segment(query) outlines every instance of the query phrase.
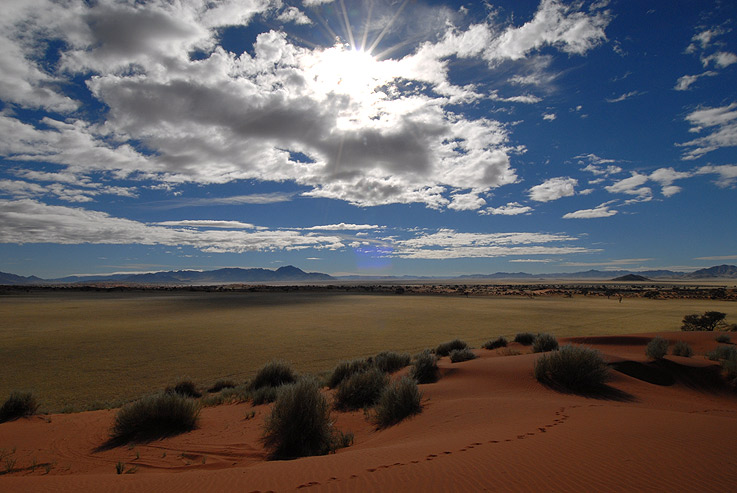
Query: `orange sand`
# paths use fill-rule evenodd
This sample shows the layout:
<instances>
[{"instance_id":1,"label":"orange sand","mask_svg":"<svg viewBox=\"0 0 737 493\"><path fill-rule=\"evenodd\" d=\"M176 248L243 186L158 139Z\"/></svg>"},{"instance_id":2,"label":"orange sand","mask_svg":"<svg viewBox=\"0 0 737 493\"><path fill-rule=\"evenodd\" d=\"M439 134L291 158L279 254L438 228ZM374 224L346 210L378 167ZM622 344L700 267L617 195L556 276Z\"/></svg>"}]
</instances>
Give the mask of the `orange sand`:
<instances>
[{"instance_id":1,"label":"orange sand","mask_svg":"<svg viewBox=\"0 0 737 493\"><path fill-rule=\"evenodd\" d=\"M0 424L0 449L15 450L13 472L5 474L5 462L0 463L0 492L153 491L363 491L737 491L737 394L720 384L715 365L702 355L717 346L713 333L663 333L612 337L575 338L561 341L593 346L628 373L613 371L611 399L592 398L560 393L540 385L532 376L536 354L504 356L505 350L475 350L478 359L457 364L441 359L442 379L435 384L423 385L424 412L387 430L376 431L361 413L334 413L337 428L355 433L355 444L332 455L287 461L266 461L259 440L262 422L270 406L230 405L203 409L199 429L186 434L141 445L95 451L105 442L115 411L41 416ZM692 359L669 356L660 364L647 363L643 347L653 335L689 342L697 353ZM116 475L115 464L122 460L133 473ZM529 349L512 343L511 347L526 353ZM244 419L254 409L255 418Z\"/></svg>"}]
</instances>

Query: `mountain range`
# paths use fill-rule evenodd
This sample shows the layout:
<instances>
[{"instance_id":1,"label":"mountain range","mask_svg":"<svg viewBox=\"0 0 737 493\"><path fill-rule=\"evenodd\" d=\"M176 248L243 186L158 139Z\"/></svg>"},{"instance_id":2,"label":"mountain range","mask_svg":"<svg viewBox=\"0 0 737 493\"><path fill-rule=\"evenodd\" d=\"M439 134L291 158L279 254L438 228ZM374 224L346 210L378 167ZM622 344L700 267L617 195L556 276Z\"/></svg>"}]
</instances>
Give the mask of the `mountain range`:
<instances>
[{"instance_id":1,"label":"mountain range","mask_svg":"<svg viewBox=\"0 0 737 493\"><path fill-rule=\"evenodd\" d=\"M0 272L0 285L35 285L110 282L141 284L153 284L190 285L240 283L341 281L421 280L450 279L445 277L394 276L334 276L316 272L307 272L290 265L273 270L260 268L226 268L208 271L187 270L130 274L72 276L54 279L44 279L34 276L25 277L13 274ZM591 270L572 273L533 274L521 272L513 273L498 272L491 274L477 274L460 276L452 278L461 281L489 279L506 279L549 280L554 279L609 280L626 276L639 276L649 279L660 279L685 280L722 278L737 279L737 265L720 265L691 272L681 272L666 270L638 271L636 272L623 270L611 271Z\"/></svg>"}]
</instances>

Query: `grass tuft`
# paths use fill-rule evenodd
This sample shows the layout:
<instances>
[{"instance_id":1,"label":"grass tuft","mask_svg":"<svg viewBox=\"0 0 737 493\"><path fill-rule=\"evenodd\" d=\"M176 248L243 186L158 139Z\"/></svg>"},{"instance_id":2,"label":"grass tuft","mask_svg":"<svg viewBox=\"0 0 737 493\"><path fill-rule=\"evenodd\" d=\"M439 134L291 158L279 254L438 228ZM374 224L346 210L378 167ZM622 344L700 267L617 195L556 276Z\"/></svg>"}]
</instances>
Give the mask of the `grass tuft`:
<instances>
[{"instance_id":1,"label":"grass tuft","mask_svg":"<svg viewBox=\"0 0 737 493\"><path fill-rule=\"evenodd\" d=\"M683 341L677 341L673 346L672 350L672 354L676 356L689 357L693 356L693 350L690 345Z\"/></svg>"},{"instance_id":2,"label":"grass tuft","mask_svg":"<svg viewBox=\"0 0 737 493\"><path fill-rule=\"evenodd\" d=\"M336 402L335 404L336 408L344 410L353 410L368 407L372 407L378 400L382 392L388 383L388 377L384 372L377 368L373 368L364 372L357 373L344 380L338 387L335 396Z\"/></svg>"},{"instance_id":3,"label":"grass tuft","mask_svg":"<svg viewBox=\"0 0 737 493\"><path fill-rule=\"evenodd\" d=\"M536 337L533 333L527 332L523 333L519 333L515 335L514 342L524 345L532 345Z\"/></svg>"},{"instance_id":4,"label":"grass tuft","mask_svg":"<svg viewBox=\"0 0 737 493\"><path fill-rule=\"evenodd\" d=\"M34 415L38 408L38 403L33 393L27 392L13 391L0 408L0 423L17 419L26 416Z\"/></svg>"},{"instance_id":5,"label":"grass tuft","mask_svg":"<svg viewBox=\"0 0 737 493\"><path fill-rule=\"evenodd\" d=\"M448 356L452 350L457 350L464 349L468 347L467 343L459 339L455 339L449 342L441 343L435 350L435 354L439 357Z\"/></svg>"},{"instance_id":6,"label":"grass tuft","mask_svg":"<svg viewBox=\"0 0 737 493\"><path fill-rule=\"evenodd\" d=\"M250 385L252 390L257 390L264 387L278 387L285 384L293 383L297 381L297 376L292 368L287 362L276 360L268 363L259 370Z\"/></svg>"},{"instance_id":7,"label":"grass tuft","mask_svg":"<svg viewBox=\"0 0 737 493\"><path fill-rule=\"evenodd\" d=\"M584 393L597 392L609 378L609 368L598 351L586 347L566 345L558 350L540 356L535 363L534 370L535 378L543 384L562 388L570 391Z\"/></svg>"},{"instance_id":8,"label":"grass tuft","mask_svg":"<svg viewBox=\"0 0 737 493\"><path fill-rule=\"evenodd\" d=\"M730 343L731 339L729 335L727 334L718 334L715 338L716 342L723 343Z\"/></svg>"},{"instance_id":9,"label":"grass tuft","mask_svg":"<svg viewBox=\"0 0 737 493\"><path fill-rule=\"evenodd\" d=\"M428 351L417 354L410 370L410 376L420 384L431 383L436 382L439 378L439 370L437 364L437 360L436 356Z\"/></svg>"},{"instance_id":10,"label":"grass tuft","mask_svg":"<svg viewBox=\"0 0 737 493\"><path fill-rule=\"evenodd\" d=\"M667 354L668 348L668 341L660 337L655 337L647 344L645 353L649 358L656 359L661 359Z\"/></svg>"},{"instance_id":11,"label":"grass tuft","mask_svg":"<svg viewBox=\"0 0 737 493\"><path fill-rule=\"evenodd\" d=\"M507 347L508 343L505 337L501 336L496 339L488 341L481 346L485 349L491 350L499 348Z\"/></svg>"},{"instance_id":12,"label":"grass tuft","mask_svg":"<svg viewBox=\"0 0 737 493\"><path fill-rule=\"evenodd\" d=\"M265 386L251 392L252 406L260 405L274 402L277 398L279 391L283 388L294 384L287 384L279 387L273 387Z\"/></svg>"},{"instance_id":13,"label":"grass tuft","mask_svg":"<svg viewBox=\"0 0 737 493\"><path fill-rule=\"evenodd\" d=\"M173 387L167 388L166 392L179 394L184 397L197 398L201 397L202 394L197 390L195 383L192 380L186 379L179 382Z\"/></svg>"},{"instance_id":14,"label":"grass tuft","mask_svg":"<svg viewBox=\"0 0 737 493\"><path fill-rule=\"evenodd\" d=\"M737 347L733 346L728 346L720 345L714 350L706 353L706 357L711 360L715 361L724 360L737 360Z\"/></svg>"},{"instance_id":15,"label":"grass tuft","mask_svg":"<svg viewBox=\"0 0 737 493\"><path fill-rule=\"evenodd\" d=\"M149 440L183 433L196 428L200 411L200 406L195 400L184 397L179 394L166 392L140 399L121 408L115 418L115 422L111 431L111 438L116 441Z\"/></svg>"},{"instance_id":16,"label":"grass tuft","mask_svg":"<svg viewBox=\"0 0 737 493\"><path fill-rule=\"evenodd\" d=\"M343 361L339 363L336 366L327 381L328 388L336 388L344 380L357 373L366 371L371 367L371 363L365 359L357 359L349 361Z\"/></svg>"},{"instance_id":17,"label":"grass tuft","mask_svg":"<svg viewBox=\"0 0 737 493\"><path fill-rule=\"evenodd\" d=\"M449 356L452 363L462 362L474 359L477 357L470 349L466 348L464 349L458 349L451 351Z\"/></svg>"},{"instance_id":18,"label":"grass tuft","mask_svg":"<svg viewBox=\"0 0 737 493\"><path fill-rule=\"evenodd\" d=\"M337 432L333 432L329 404L320 391L318 383L312 379L303 379L292 385L286 386L280 391L270 414L265 420L263 442L272 459L284 459L325 454L334 449L340 438Z\"/></svg>"},{"instance_id":19,"label":"grass tuft","mask_svg":"<svg viewBox=\"0 0 737 493\"><path fill-rule=\"evenodd\" d=\"M410 416L421 412L422 408L421 400L422 395L415 381L407 377L403 377L389 384L382 393L376 406L376 411L374 417L375 423L380 427L387 427L397 423Z\"/></svg>"},{"instance_id":20,"label":"grass tuft","mask_svg":"<svg viewBox=\"0 0 737 493\"><path fill-rule=\"evenodd\" d=\"M536 336L533 342L533 352L537 353L542 352L546 352L556 350L559 348L559 344L557 340L553 335L543 333Z\"/></svg>"},{"instance_id":21,"label":"grass tuft","mask_svg":"<svg viewBox=\"0 0 737 493\"><path fill-rule=\"evenodd\" d=\"M411 361L410 355L405 353L400 353L389 351L384 351L377 354L374 358L374 365L382 371L386 373L393 373L409 365Z\"/></svg>"},{"instance_id":22,"label":"grass tuft","mask_svg":"<svg viewBox=\"0 0 737 493\"><path fill-rule=\"evenodd\" d=\"M229 389L236 388L238 385L234 381L222 379L217 381L209 388L207 390L208 393L216 393L220 392L225 389Z\"/></svg>"}]
</instances>

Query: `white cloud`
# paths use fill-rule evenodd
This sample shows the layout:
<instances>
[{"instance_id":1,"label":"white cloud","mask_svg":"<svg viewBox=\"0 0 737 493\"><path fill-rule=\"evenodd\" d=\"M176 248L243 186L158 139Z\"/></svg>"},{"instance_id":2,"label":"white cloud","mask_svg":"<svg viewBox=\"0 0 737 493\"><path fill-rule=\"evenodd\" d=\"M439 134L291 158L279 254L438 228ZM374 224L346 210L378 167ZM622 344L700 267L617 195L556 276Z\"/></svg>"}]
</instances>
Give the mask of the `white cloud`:
<instances>
[{"instance_id":1,"label":"white cloud","mask_svg":"<svg viewBox=\"0 0 737 493\"><path fill-rule=\"evenodd\" d=\"M703 57L701 60L704 68L708 67L712 62L719 68L723 68L733 64L737 63L737 57L734 53L728 52L718 52L706 57Z\"/></svg>"},{"instance_id":2,"label":"white cloud","mask_svg":"<svg viewBox=\"0 0 737 493\"><path fill-rule=\"evenodd\" d=\"M686 116L686 120L692 125L690 132L699 133L708 128L709 134L678 145L682 147L690 147L691 149L682 155L682 159L687 160L697 159L705 154L724 147L732 147L737 146L737 102L726 106L711 108L707 107L694 111Z\"/></svg>"},{"instance_id":3,"label":"white cloud","mask_svg":"<svg viewBox=\"0 0 737 493\"><path fill-rule=\"evenodd\" d=\"M337 231L352 231L371 230L375 230L382 229L382 226L377 225L365 224L338 223L338 224L321 225L304 228L299 228L306 230L314 230Z\"/></svg>"},{"instance_id":4,"label":"white cloud","mask_svg":"<svg viewBox=\"0 0 737 493\"><path fill-rule=\"evenodd\" d=\"M671 196L682 191L681 187L672 185L674 181L687 178L688 178L694 175L690 172L680 172L676 171L672 168L661 168L650 174L649 178L654 181L658 182L662 187L662 194L667 197Z\"/></svg>"},{"instance_id":5,"label":"white cloud","mask_svg":"<svg viewBox=\"0 0 737 493\"><path fill-rule=\"evenodd\" d=\"M707 71L700 74L694 75L685 75L679 78L675 87L674 88L675 90L682 91L689 90L694 83L701 77L710 77L718 75L717 72L711 71Z\"/></svg>"},{"instance_id":6,"label":"white cloud","mask_svg":"<svg viewBox=\"0 0 737 493\"><path fill-rule=\"evenodd\" d=\"M449 209L461 211L466 210L476 210L482 207L486 204L485 200L478 196L478 192L473 191L465 194L456 193L451 196L452 201L448 206Z\"/></svg>"},{"instance_id":7,"label":"white cloud","mask_svg":"<svg viewBox=\"0 0 737 493\"><path fill-rule=\"evenodd\" d=\"M549 121L554 121L557 117L558 116L554 113L543 113L542 117L543 117L544 120Z\"/></svg>"},{"instance_id":8,"label":"white cloud","mask_svg":"<svg viewBox=\"0 0 737 493\"><path fill-rule=\"evenodd\" d=\"M609 193L620 193L638 196L639 201L648 201L652 196L652 191L650 188L641 186L648 181L649 177L636 172L632 172L630 177L620 180L609 186L604 187Z\"/></svg>"},{"instance_id":9,"label":"white cloud","mask_svg":"<svg viewBox=\"0 0 737 493\"><path fill-rule=\"evenodd\" d=\"M613 98L605 98L606 102L611 103L615 103L624 101L640 95L644 94L644 92L638 91L632 91L630 92L624 93L617 97Z\"/></svg>"},{"instance_id":10,"label":"white cloud","mask_svg":"<svg viewBox=\"0 0 737 493\"><path fill-rule=\"evenodd\" d=\"M174 226L192 228L202 228L233 229L257 229L255 225L238 221L220 220L177 220L175 221L166 221L155 223L156 225L163 226Z\"/></svg>"},{"instance_id":11,"label":"white cloud","mask_svg":"<svg viewBox=\"0 0 737 493\"><path fill-rule=\"evenodd\" d=\"M576 179L568 177L558 177L549 179L541 184L531 187L528 192L530 199L540 202L547 202L570 196L575 195L575 186L579 185Z\"/></svg>"},{"instance_id":12,"label":"white cloud","mask_svg":"<svg viewBox=\"0 0 737 493\"><path fill-rule=\"evenodd\" d=\"M480 214L489 215L516 215L525 214L530 212L534 209L528 206L524 206L517 202L511 202L507 204L499 207L493 208L491 207L479 212Z\"/></svg>"},{"instance_id":13,"label":"white cloud","mask_svg":"<svg viewBox=\"0 0 737 493\"><path fill-rule=\"evenodd\" d=\"M574 212L568 213L562 216L563 218L568 219L586 219L606 217L610 217L617 214L619 212L616 210L610 209L607 204L602 204L592 209L586 209L578 210Z\"/></svg>"},{"instance_id":14,"label":"white cloud","mask_svg":"<svg viewBox=\"0 0 737 493\"><path fill-rule=\"evenodd\" d=\"M734 186L737 181L737 165L707 165L699 168L694 172L697 174L717 174L719 177L716 182L717 185L723 188Z\"/></svg>"},{"instance_id":15,"label":"white cloud","mask_svg":"<svg viewBox=\"0 0 737 493\"><path fill-rule=\"evenodd\" d=\"M292 6L293 7L289 7L279 14L277 18L284 22L293 22L299 25L304 25L313 24L309 17L297 8Z\"/></svg>"}]
</instances>

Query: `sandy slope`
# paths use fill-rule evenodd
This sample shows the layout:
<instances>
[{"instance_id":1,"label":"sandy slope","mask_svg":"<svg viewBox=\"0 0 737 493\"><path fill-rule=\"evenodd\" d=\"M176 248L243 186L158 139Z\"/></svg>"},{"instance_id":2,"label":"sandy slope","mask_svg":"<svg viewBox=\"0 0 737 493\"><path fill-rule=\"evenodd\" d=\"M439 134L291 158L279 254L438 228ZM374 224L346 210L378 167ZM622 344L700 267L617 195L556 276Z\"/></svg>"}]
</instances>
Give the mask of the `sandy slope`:
<instances>
[{"instance_id":1,"label":"sandy slope","mask_svg":"<svg viewBox=\"0 0 737 493\"><path fill-rule=\"evenodd\" d=\"M311 491L731 491L737 489L737 395L720 385L715 366L703 358L703 352L715 348L714 333L672 333L659 335L691 343L697 354L694 358L670 357L661 364L646 363L644 347L652 335L582 338L569 340L595 347L627 373L615 371L609 398L589 398L556 392L539 384L531 375L537 354L505 356L499 351L476 350L480 359L452 365L446 358L441 361L444 376L438 383L421 386L425 396L423 413L392 428L376 432L361 413L335 413L338 428L355 432L355 444L332 455L288 461L266 461L258 439L268 406L255 407L256 417L246 420L251 404L230 405L204 409L198 431L148 444L95 451L105 440L115 412L106 411L34 417L0 425L0 450L16 448L14 472L0 476L0 491L287 491L297 489ZM115 465L119 460L136 469L132 474L116 475Z\"/></svg>"}]
</instances>

